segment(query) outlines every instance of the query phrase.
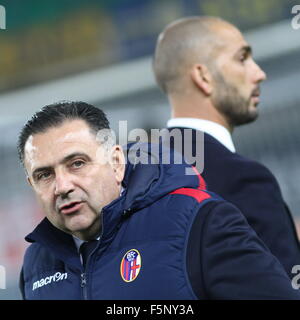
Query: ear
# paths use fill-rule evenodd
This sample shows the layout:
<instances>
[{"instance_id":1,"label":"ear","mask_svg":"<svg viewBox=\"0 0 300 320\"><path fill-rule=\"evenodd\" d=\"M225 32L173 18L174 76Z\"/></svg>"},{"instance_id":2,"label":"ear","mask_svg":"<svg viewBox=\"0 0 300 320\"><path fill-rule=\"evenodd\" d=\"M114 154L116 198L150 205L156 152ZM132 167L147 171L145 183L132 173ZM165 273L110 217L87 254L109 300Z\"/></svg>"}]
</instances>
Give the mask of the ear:
<instances>
[{"instance_id":1,"label":"ear","mask_svg":"<svg viewBox=\"0 0 300 320\"><path fill-rule=\"evenodd\" d=\"M111 158L111 164L114 171L115 177L118 183L121 183L124 177L125 171L125 157L121 146L117 145L116 145L112 147Z\"/></svg>"},{"instance_id":2,"label":"ear","mask_svg":"<svg viewBox=\"0 0 300 320\"><path fill-rule=\"evenodd\" d=\"M191 77L193 82L196 86L198 88L207 96L210 96L212 92L212 79L211 74L208 69L204 64L195 64L192 69L191 72Z\"/></svg>"}]
</instances>

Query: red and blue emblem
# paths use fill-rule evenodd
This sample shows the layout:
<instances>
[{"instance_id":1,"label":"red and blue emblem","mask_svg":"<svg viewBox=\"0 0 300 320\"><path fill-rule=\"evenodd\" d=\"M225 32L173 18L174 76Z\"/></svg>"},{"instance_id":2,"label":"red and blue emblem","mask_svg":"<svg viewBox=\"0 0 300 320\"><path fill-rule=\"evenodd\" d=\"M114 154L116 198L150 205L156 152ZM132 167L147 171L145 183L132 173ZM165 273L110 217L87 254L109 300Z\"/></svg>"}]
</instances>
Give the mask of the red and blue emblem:
<instances>
[{"instance_id":1,"label":"red and blue emblem","mask_svg":"<svg viewBox=\"0 0 300 320\"><path fill-rule=\"evenodd\" d=\"M134 249L130 249L132 250L127 251L123 257L121 263L120 267L120 271L122 279L126 282L130 282L136 279L141 269L141 256L138 250Z\"/></svg>"}]
</instances>

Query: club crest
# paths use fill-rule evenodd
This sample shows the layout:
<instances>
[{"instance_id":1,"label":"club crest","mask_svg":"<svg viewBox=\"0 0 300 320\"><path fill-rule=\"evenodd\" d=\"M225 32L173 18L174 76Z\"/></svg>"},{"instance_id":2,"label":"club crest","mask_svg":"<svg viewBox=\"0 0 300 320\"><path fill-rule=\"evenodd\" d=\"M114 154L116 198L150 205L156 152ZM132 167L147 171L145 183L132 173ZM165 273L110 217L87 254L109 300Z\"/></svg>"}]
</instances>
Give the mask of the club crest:
<instances>
[{"instance_id":1,"label":"club crest","mask_svg":"<svg viewBox=\"0 0 300 320\"><path fill-rule=\"evenodd\" d=\"M120 271L122 279L126 282L131 282L136 279L141 269L141 256L138 250L134 249L130 249L132 250L127 251L123 257L121 263L120 267Z\"/></svg>"}]
</instances>

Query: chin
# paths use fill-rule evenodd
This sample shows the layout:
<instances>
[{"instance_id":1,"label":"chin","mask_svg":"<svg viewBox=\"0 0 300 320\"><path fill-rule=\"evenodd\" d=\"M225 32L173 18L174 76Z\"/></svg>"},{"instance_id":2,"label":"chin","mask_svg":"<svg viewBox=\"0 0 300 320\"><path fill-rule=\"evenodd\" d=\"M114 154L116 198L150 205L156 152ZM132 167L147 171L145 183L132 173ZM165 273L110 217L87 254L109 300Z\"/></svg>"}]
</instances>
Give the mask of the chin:
<instances>
[{"instance_id":1,"label":"chin","mask_svg":"<svg viewBox=\"0 0 300 320\"><path fill-rule=\"evenodd\" d=\"M82 231L88 229L93 225L94 221L95 220L90 217L86 217L81 215L76 215L72 217L65 223L65 227L72 232L77 232Z\"/></svg>"},{"instance_id":2,"label":"chin","mask_svg":"<svg viewBox=\"0 0 300 320\"><path fill-rule=\"evenodd\" d=\"M258 117L259 112L257 107L257 103L256 105L254 105L250 108L249 113L249 118L254 120Z\"/></svg>"},{"instance_id":3,"label":"chin","mask_svg":"<svg viewBox=\"0 0 300 320\"><path fill-rule=\"evenodd\" d=\"M239 116L232 119L232 124L235 126L239 126L247 124L253 122L257 119L258 115L258 111L252 112L249 111L248 113L243 115L244 116L239 115Z\"/></svg>"}]
</instances>

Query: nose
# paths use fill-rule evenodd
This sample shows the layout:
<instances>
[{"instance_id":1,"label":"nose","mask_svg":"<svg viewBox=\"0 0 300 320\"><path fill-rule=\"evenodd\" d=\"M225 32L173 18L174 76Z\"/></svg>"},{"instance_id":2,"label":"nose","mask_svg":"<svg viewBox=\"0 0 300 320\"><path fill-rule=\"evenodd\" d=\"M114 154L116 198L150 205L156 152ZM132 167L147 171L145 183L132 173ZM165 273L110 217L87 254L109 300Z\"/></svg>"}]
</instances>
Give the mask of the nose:
<instances>
[{"instance_id":1,"label":"nose","mask_svg":"<svg viewBox=\"0 0 300 320\"><path fill-rule=\"evenodd\" d=\"M58 196L66 197L68 194L74 191L74 185L72 181L72 177L66 173L61 172L57 172L56 174L55 181L55 195Z\"/></svg>"},{"instance_id":2,"label":"nose","mask_svg":"<svg viewBox=\"0 0 300 320\"><path fill-rule=\"evenodd\" d=\"M255 70L254 74L255 76L255 82L258 83L263 81L266 80L267 77L266 74L256 62L254 62Z\"/></svg>"}]
</instances>

